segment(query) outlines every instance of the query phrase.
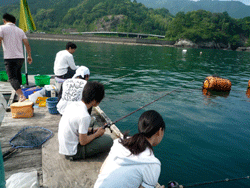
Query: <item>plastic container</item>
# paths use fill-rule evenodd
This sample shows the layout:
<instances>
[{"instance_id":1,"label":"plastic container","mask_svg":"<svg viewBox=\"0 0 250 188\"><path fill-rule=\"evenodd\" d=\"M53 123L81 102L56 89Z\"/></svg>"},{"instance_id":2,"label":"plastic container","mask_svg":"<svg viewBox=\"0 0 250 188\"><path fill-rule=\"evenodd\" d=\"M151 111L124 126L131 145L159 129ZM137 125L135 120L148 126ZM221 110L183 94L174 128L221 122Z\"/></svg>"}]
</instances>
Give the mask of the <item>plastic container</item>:
<instances>
[{"instance_id":1,"label":"plastic container","mask_svg":"<svg viewBox=\"0 0 250 188\"><path fill-rule=\"evenodd\" d=\"M38 86L50 85L50 79L51 77L47 75L37 75L33 77L35 78L35 84Z\"/></svg>"},{"instance_id":2,"label":"plastic container","mask_svg":"<svg viewBox=\"0 0 250 188\"><path fill-rule=\"evenodd\" d=\"M58 102L58 98L56 97L50 97L52 98L48 98L46 101L48 109L50 114L57 114L60 112L57 111L57 107L56 106Z\"/></svg>"},{"instance_id":3,"label":"plastic container","mask_svg":"<svg viewBox=\"0 0 250 188\"><path fill-rule=\"evenodd\" d=\"M39 105L39 107L46 107L46 100L50 97L38 97L36 101L36 103L40 104Z\"/></svg>"},{"instance_id":4,"label":"plastic container","mask_svg":"<svg viewBox=\"0 0 250 188\"><path fill-rule=\"evenodd\" d=\"M22 102L17 102L13 103L10 105L12 116L12 118L29 118L33 117L34 108L33 107L34 103L30 101L26 101Z\"/></svg>"},{"instance_id":5,"label":"plastic container","mask_svg":"<svg viewBox=\"0 0 250 188\"><path fill-rule=\"evenodd\" d=\"M55 97L58 95L51 96L51 91L56 89L57 88L53 85L46 85L44 86L45 90L45 93L46 97Z\"/></svg>"},{"instance_id":6,"label":"plastic container","mask_svg":"<svg viewBox=\"0 0 250 188\"><path fill-rule=\"evenodd\" d=\"M28 99L34 103L36 103L38 97L42 97L42 95L38 92L40 91L34 93L30 95L29 95Z\"/></svg>"},{"instance_id":7,"label":"plastic container","mask_svg":"<svg viewBox=\"0 0 250 188\"><path fill-rule=\"evenodd\" d=\"M7 71L0 71L0 81L8 81L8 76L6 72Z\"/></svg>"},{"instance_id":8,"label":"plastic container","mask_svg":"<svg viewBox=\"0 0 250 188\"><path fill-rule=\"evenodd\" d=\"M26 75L24 74L22 74L22 85L25 85L26 83Z\"/></svg>"},{"instance_id":9,"label":"plastic container","mask_svg":"<svg viewBox=\"0 0 250 188\"><path fill-rule=\"evenodd\" d=\"M37 105L38 104L41 102L45 102L46 104L46 100L50 97L38 97L36 101Z\"/></svg>"},{"instance_id":10,"label":"plastic container","mask_svg":"<svg viewBox=\"0 0 250 188\"><path fill-rule=\"evenodd\" d=\"M25 97L28 98L28 96L34 93L34 92L42 90L42 88L37 87L34 87L30 88L26 88L22 89L22 91Z\"/></svg>"}]
</instances>

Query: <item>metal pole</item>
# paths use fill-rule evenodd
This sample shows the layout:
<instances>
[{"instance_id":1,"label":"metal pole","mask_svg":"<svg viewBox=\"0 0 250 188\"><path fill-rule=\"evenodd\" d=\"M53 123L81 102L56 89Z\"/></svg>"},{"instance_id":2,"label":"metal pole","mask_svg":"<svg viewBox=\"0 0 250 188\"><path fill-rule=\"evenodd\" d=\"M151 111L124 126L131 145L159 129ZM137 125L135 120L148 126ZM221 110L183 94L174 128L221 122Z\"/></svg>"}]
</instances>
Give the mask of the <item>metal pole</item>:
<instances>
[{"instance_id":1,"label":"metal pole","mask_svg":"<svg viewBox=\"0 0 250 188\"><path fill-rule=\"evenodd\" d=\"M29 85L28 81L28 77L27 64L27 55L26 48L24 45L24 49L25 63L25 71L26 81L26 85Z\"/></svg>"}]
</instances>

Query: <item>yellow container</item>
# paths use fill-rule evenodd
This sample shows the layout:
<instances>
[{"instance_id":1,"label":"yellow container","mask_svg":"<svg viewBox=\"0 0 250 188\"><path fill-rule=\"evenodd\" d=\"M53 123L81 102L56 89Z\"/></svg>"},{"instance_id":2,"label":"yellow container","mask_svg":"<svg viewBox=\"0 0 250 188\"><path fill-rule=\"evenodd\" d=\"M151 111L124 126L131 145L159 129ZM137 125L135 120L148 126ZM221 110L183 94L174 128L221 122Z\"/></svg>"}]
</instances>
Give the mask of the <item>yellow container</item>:
<instances>
[{"instance_id":1,"label":"yellow container","mask_svg":"<svg viewBox=\"0 0 250 188\"><path fill-rule=\"evenodd\" d=\"M46 104L46 99L50 97L38 97L36 101L37 105L38 104L41 102L45 102Z\"/></svg>"},{"instance_id":2,"label":"yellow container","mask_svg":"<svg viewBox=\"0 0 250 188\"><path fill-rule=\"evenodd\" d=\"M40 107L46 107L46 99L50 97L38 97L36 101L37 104L38 102L39 106Z\"/></svg>"},{"instance_id":3,"label":"yellow container","mask_svg":"<svg viewBox=\"0 0 250 188\"><path fill-rule=\"evenodd\" d=\"M34 108L33 107L34 103L30 101L25 101L23 102L16 102L10 105L12 116L12 118L29 118L33 117Z\"/></svg>"},{"instance_id":4,"label":"yellow container","mask_svg":"<svg viewBox=\"0 0 250 188\"><path fill-rule=\"evenodd\" d=\"M46 101L42 101L40 102L39 103L39 107L46 107Z\"/></svg>"}]
</instances>

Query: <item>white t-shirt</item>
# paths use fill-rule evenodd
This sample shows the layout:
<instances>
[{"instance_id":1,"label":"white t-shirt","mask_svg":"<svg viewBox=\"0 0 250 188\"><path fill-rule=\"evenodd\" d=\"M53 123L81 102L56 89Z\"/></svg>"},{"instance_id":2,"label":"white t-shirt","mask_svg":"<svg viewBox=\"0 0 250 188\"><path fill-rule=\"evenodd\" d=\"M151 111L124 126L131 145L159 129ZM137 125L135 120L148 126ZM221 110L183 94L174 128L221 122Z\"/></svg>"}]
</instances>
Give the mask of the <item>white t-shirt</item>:
<instances>
[{"instance_id":1,"label":"white t-shirt","mask_svg":"<svg viewBox=\"0 0 250 188\"><path fill-rule=\"evenodd\" d=\"M75 155L77 152L77 146L79 142L79 134L87 134L91 119L86 106L82 101L78 101L68 105L59 123L58 135L59 147L59 153L65 155Z\"/></svg>"},{"instance_id":2,"label":"white t-shirt","mask_svg":"<svg viewBox=\"0 0 250 188\"><path fill-rule=\"evenodd\" d=\"M66 107L67 106L73 102L80 101L82 100L82 92L84 88L85 84L86 86L87 81L82 79L77 79L77 78L75 79L68 79L65 81L64 81L62 89L62 96L60 100L57 105L57 109L60 114L63 114Z\"/></svg>"},{"instance_id":3,"label":"white t-shirt","mask_svg":"<svg viewBox=\"0 0 250 188\"><path fill-rule=\"evenodd\" d=\"M9 59L24 58L22 40L27 38L23 30L17 27L15 24L11 23L7 23L7 24L0 26L0 37L3 38L2 43L4 55L4 59Z\"/></svg>"},{"instance_id":4,"label":"white t-shirt","mask_svg":"<svg viewBox=\"0 0 250 188\"><path fill-rule=\"evenodd\" d=\"M111 149L107 159L106 158L106 163L98 177L97 181L95 183L94 188L105 188L109 187L116 188L136 188L141 185L147 188L153 188L157 184L160 173L161 167L161 163L148 148L144 151L138 155L131 155L131 152L121 144L117 141L120 139L116 139Z\"/></svg>"},{"instance_id":5,"label":"white t-shirt","mask_svg":"<svg viewBox=\"0 0 250 188\"><path fill-rule=\"evenodd\" d=\"M54 64L54 74L58 76L61 76L67 73L68 69L69 66L72 70L76 70L77 69L77 65L76 67L74 60L73 55L66 50L61 50L63 51L59 51L56 55L55 61Z\"/></svg>"}]
</instances>

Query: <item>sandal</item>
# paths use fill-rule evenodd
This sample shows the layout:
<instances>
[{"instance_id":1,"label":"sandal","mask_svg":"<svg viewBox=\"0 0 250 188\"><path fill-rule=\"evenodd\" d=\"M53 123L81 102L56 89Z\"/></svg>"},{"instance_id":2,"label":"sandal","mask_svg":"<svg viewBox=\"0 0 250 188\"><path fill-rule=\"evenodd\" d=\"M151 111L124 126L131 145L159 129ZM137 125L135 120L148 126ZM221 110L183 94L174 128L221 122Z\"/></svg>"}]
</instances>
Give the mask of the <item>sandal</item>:
<instances>
[{"instance_id":1,"label":"sandal","mask_svg":"<svg viewBox=\"0 0 250 188\"><path fill-rule=\"evenodd\" d=\"M17 102L24 102L26 99L27 98L23 95L22 94L19 98L19 101Z\"/></svg>"}]
</instances>

